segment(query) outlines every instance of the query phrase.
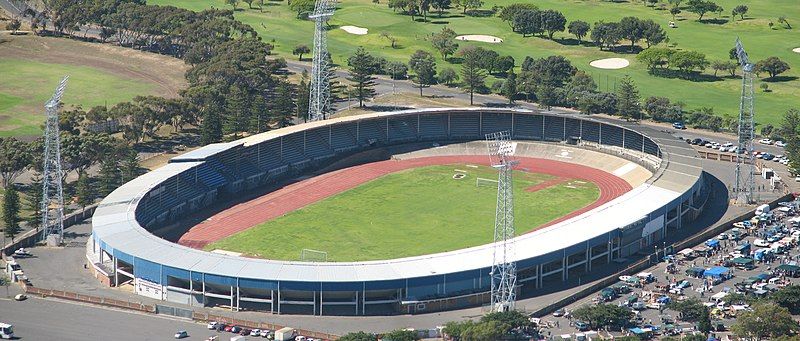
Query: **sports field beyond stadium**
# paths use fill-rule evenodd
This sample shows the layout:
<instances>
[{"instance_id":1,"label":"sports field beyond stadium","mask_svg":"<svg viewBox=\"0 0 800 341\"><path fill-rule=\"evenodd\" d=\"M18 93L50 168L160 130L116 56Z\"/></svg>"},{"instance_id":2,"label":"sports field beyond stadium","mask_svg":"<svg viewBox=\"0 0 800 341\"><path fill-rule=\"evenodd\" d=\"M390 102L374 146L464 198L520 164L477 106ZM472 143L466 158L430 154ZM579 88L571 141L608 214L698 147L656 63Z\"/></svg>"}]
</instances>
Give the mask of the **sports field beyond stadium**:
<instances>
[{"instance_id":1,"label":"sports field beyond stadium","mask_svg":"<svg viewBox=\"0 0 800 341\"><path fill-rule=\"evenodd\" d=\"M194 227L179 240L181 244L210 250L217 249L240 252L249 256L280 260L299 260L302 248L327 251L329 261L360 261L407 257L453 250L491 242L497 186L489 181L476 187L476 178L496 179L496 171L486 166L487 158L483 156L457 156L375 162L321 175L283 188L254 200L230 208ZM586 211L610 200L631 189L625 181L610 174L588 167L547 160L524 158L515 174L516 229L518 233L525 233ZM466 174L462 179L454 179L455 174Z\"/></svg>"}]
</instances>

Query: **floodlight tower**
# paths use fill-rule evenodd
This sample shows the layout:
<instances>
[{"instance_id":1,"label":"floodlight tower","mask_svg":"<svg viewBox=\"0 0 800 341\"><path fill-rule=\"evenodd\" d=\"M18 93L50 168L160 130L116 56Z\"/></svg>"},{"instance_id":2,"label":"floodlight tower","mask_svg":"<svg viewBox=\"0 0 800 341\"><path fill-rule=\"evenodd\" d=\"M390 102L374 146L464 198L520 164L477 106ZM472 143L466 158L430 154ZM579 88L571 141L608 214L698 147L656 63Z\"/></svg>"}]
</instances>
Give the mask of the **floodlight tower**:
<instances>
[{"instance_id":1,"label":"floodlight tower","mask_svg":"<svg viewBox=\"0 0 800 341\"><path fill-rule=\"evenodd\" d=\"M753 85L754 73L754 66L750 61L739 38L736 38L735 49L738 60L742 68L742 83L739 114L738 121L738 153L735 171L736 180L732 195L738 204L752 204L756 202L755 191L755 162L753 153L754 123L754 89Z\"/></svg>"},{"instance_id":2,"label":"floodlight tower","mask_svg":"<svg viewBox=\"0 0 800 341\"><path fill-rule=\"evenodd\" d=\"M514 223L512 169L519 162L514 157L514 145L510 140L510 134L507 130L486 135L488 150L492 166L498 170L498 185L496 215L494 230L493 264L491 274L491 308L493 312L513 310L515 305L516 265L513 261L513 239L515 235Z\"/></svg>"},{"instance_id":3,"label":"floodlight tower","mask_svg":"<svg viewBox=\"0 0 800 341\"><path fill-rule=\"evenodd\" d=\"M59 245L63 240L63 198L62 175L60 148L59 120L58 111L69 76L65 76L58 85L53 95L45 104L46 118L46 125L44 139L43 187L41 208L42 222L42 238L50 245Z\"/></svg>"},{"instance_id":4,"label":"floodlight tower","mask_svg":"<svg viewBox=\"0 0 800 341\"><path fill-rule=\"evenodd\" d=\"M329 68L330 58L327 49L327 35L325 26L327 22L333 15L336 5L336 0L316 0L315 7L313 14L309 15L309 18L315 21L315 31L313 51L313 58L310 87L308 116L310 121L322 120L326 119L326 112L330 105L330 82L331 72Z\"/></svg>"}]
</instances>

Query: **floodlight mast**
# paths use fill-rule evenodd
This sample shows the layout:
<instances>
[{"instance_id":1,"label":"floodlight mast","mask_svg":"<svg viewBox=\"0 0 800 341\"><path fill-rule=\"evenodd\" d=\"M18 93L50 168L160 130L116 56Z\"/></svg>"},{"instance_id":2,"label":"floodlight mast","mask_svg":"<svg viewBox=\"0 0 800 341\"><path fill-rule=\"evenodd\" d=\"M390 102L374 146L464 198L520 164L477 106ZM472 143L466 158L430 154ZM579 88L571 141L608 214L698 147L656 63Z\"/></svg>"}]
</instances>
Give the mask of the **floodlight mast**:
<instances>
[{"instance_id":1,"label":"floodlight mast","mask_svg":"<svg viewBox=\"0 0 800 341\"><path fill-rule=\"evenodd\" d=\"M510 134L507 130L486 135L488 150L492 166L498 170L498 190L497 195L496 218L494 229L493 259L491 275L491 308L494 312L511 310L515 309L516 291L515 293L517 271L515 262L513 260L513 239L515 235L514 222L512 169L519 162L513 158L514 150L514 145L510 140Z\"/></svg>"},{"instance_id":2,"label":"floodlight mast","mask_svg":"<svg viewBox=\"0 0 800 341\"><path fill-rule=\"evenodd\" d=\"M736 38L735 50L738 61L742 69L742 82L738 122L738 144L735 173L736 178L734 188L732 192L733 198L738 204L753 204L757 201L755 189L755 161L753 153L754 123L754 89L753 85L754 75L754 65L750 62L747 54L739 38Z\"/></svg>"},{"instance_id":3,"label":"floodlight mast","mask_svg":"<svg viewBox=\"0 0 800 341\"><path fill-rule=\"evenodd\" d=\"M308 120L313 121L324 120L330 108L330 80L331 76L330 65L330 58L327 48L327 35L325 25L334 13L336 5L336 0L316 0L314 12L308 17L315 21L315 29L312 67L309 97Z\"/></svg>"},{"instance_id":4,"label":"floodlight mast","mask_svg":"<svg viewBox=\"0 0 800 341\"><path fill-rule=\"evenodd\" d=\"M59 118L58 111L69 76L65 76L58 85L53 95L45 104L46 118L46 123L44 141L43 187L41 208L42 222L42 239L50 244L60 244L63 240L63 191L60 146Z\"/></svg>"}]
</instances>

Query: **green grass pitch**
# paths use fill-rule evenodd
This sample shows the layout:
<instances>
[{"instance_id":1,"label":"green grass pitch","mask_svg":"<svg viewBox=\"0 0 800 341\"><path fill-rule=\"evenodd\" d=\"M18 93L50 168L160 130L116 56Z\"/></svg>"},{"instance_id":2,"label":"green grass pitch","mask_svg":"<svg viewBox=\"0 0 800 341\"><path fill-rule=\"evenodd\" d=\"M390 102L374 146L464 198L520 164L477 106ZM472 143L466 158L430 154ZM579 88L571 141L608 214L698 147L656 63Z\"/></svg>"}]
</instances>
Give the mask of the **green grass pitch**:
<instances>
[{"instance_id":1,"label":"green grass pitch","mask_svg":"<svg viewBox=\"0 0 800 341\"><path fill-rule=\"evenodd\" d=\"M221 249L269 259L286 260L299 260L303 248L328 252L328 261L360 261L399 258L454 250L488 243L492 241L496 200L496 184L492 183L476 186L476 178L496 179L497 172L488 166L477 167L458 164L422 167L387 175L224 239L208 245L207 250ZM533 192L524 189L554 178L549 175L514 171L515 223L517 234L528 232L545 223L583 207L599 198L599 190L595 184L579 181L565 182ZM453 179L458 170L465 170L467 175L464 179Z\"/></svg>"}]
</instances>

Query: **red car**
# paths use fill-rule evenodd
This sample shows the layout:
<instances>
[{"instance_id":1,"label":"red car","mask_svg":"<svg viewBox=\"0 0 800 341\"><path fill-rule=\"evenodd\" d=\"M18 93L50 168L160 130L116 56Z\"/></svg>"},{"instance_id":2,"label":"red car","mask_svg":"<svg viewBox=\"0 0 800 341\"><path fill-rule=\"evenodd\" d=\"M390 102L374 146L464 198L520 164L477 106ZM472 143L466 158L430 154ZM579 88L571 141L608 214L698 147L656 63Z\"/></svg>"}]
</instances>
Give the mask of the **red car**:
<instances>
[{"instance_id":1,"label":"red car","mask_svg":"<svg viewBox=\"0 0 800 341\"><path fill-rule=\"evenodd\" d=\"M225 325L224 327L224 331L229 332L233 331L231 330L236 326L232 325Z\"/></svg>"}]
</instances>

